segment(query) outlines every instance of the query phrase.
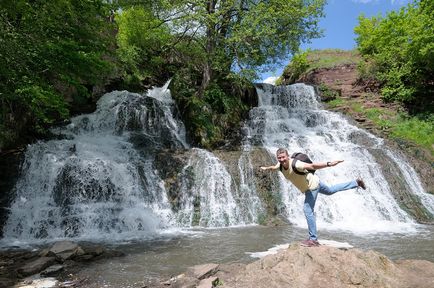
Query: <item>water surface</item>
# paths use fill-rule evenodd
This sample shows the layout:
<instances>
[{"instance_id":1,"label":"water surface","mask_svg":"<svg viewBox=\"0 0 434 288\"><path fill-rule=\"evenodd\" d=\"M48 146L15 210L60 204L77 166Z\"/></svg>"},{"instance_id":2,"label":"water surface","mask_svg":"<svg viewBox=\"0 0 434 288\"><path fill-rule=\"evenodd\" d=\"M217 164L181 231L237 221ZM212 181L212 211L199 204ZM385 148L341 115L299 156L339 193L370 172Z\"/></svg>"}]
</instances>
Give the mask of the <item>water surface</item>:
<instances>
[{"instance_id":1,"label":"water surface","mask_svg":"<svg viewBox=\"0 0 434 288\"><path fill-rule=\"evenodd\" d=\"M89 287L141 287L158 279L166 279L184 272L190 266L207 263L224 263L239 262L248 263L258 259L251 256L252 252L264 251L281 244L296 242L303 240L307 234L307 230L288 225L274 227L252 226L235 228L190 230L182 234L170 234L164 235L157 239L140 242L131 242L120 245L113 245L113 247L126 253L125 257L115 258L92 263L76 276L89 279ZM320 240L324 239L347 242L360 249L367 250L374 250L383 254L393 260L402 259L422 259L434 262L434 226L418 226L418 233L406 234L399 234L381 233L362 235L357 235L341 231L334 231L320 230Z\"/></svg>"}]
</instances>

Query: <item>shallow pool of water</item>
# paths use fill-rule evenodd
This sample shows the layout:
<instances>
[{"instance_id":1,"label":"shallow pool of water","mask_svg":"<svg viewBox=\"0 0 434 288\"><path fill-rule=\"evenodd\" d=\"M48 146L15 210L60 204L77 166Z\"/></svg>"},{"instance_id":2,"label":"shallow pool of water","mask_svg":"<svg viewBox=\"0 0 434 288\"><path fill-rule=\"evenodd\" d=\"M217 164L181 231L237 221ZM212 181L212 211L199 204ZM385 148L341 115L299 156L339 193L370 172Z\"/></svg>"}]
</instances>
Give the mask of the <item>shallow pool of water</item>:
<instances>
[{"instance_id":1,"label":"shallow pool of water","mask_svg":"<svg viewBox=\"0 0 434 288\"><path fill-rule=\"evenodd\" d=\"M251 252L260 252L282 244L301 241L306 238L307 230L289 225L274 227L255 226L220 229L208 229L190 230L180 233L163 235L154 240L138 241L114 245L111 247L126 253L125 257L114 258L93 263L81 270L77 276L88 279L88 287L140 287L157 279L165 279L183 272L190 266L207 263L251 262L257 259L251 256ZM411 234L378 234L356 235L347 232L320 230L320 239L326 239L349 243L357 248L365 250L375 250L387 256L393 260L400 259L422 259L434 261L434 226L420 226L417 233Z\"/></svg>"}]
</instances>

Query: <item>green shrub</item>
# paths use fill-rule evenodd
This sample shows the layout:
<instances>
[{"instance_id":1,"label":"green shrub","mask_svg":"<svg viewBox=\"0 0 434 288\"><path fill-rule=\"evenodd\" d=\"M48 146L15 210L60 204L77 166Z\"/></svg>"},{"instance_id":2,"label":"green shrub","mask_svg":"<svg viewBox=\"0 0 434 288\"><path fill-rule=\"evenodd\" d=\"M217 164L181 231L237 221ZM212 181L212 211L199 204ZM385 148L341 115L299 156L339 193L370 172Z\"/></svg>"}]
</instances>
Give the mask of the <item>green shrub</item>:
<instances>
[{"instance_id":1,"label":"green shrub","mask_svg":"<svg viewBox=\"0 0 434 288\"><path fill-rule=\"evenodd\" d=\"M309 64L307 59L308 51L304 51L306 52L301 52L294 54L289 65L285 68L283 72L283 76L286 80L288 84L295 83L303 73L307 71L309 67Z\"/></svg>"},{"instance_id":2,"label":"green shrub","mask_svg":"<svg viewBox=\"0 0 434 288\"><path fill-rule=\"evenodd\" d=\"M382 93L386 101L397 101L405 104L412 108L433 109L432 95L434 94L434 85L432 78L434 71L434 18L431 10L433 1L415 1L399 10L388 13L386 17L377 16L370 18L359 16L359 25L354 29L357 36L356 41L358 45L358 49L367 63L362 63L360 69L362 77L375 77L383 84Z\"/></svg>"}]
</instances>

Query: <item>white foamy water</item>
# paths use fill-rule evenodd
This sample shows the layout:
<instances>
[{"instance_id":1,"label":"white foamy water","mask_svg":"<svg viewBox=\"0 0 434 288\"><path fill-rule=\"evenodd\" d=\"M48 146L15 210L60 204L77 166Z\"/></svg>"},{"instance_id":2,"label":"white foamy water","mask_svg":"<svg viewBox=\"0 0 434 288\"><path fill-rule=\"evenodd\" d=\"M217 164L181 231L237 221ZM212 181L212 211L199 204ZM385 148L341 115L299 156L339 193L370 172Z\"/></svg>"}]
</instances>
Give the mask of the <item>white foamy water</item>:
<instances>
[{"instance_id":1,"label":"white foamy water","mask_svg":"<svg viewBox=\"0 0 434 288\"><path fill-rule=\"evenodd\" d=\"M183 184L180 189L180 204L178 218L181 225L188 226L201 225L199 226L214 227L231 226L243 224L243 214L233 195L234 188L231 176L221 161L211 153L203 149L193 148L193 152L188 164L184 167L182 173Z\"/></svg>"},{"instance_id":2,"label":"white foamy water","mask_svg":"<svg viewBox=\"0 0 434 288\"><path fill-rule=\"evenodd\" d=\"M387 148L382 146L382 141L350 124L345 118L338 114L320 109L320 104L317 100L313 88L303 84L297 84L285 87L274 87L270 85L264 85L262 89L258 89L260 107L250 110L252 137L268 149L273 158L278 147L286 147L290 153L295 152L303 152L309 155L314 161L321 162L342 159L346 161L337 166L320 170L316 172L322 181L330 185L355 179L359 177L363 178L368 188L364 190L360 189L343 191L331 196L319 195L315 209L319 229L328 229L345 230L357 233L394 232L407 232L416 231L416 224L408 214L401 209L392 195L391 189L379 166L366 147L353 143L352 138L358 137L374 145L376 149L384 149L396 161L396 165L403 166L403 161L397 159ZM288 220L298 226L303 227L307 226L303 211L304 196L280 174L280 190L274 193L281 193L285 206ZM407 181L413 182L409 186L414 194L431 199L432 197L423 191L414 170L405 168L403 172ZM427 203L427 209L433 211L430 200Z\"/></svg>"},{"instance_id":3,"label":"white foamy water","mask_svg":"<svg viewBox=\"0 0 434 288\"><path fill-rule=\"evenodd\" d=\"M72 238L83 240L100 240L119 241L127 239L144 238L157 234L168 227L175 226L175 216L168 201L163 183L154 167L152 152L159 148L186 148L184 124L173 117L174 108L166 86L150 93L153 97L131 93L125 91L108 93L98 101L98 108L94 113L73 118L67 128L54 130L63 135L66 139L35 143L27 148L21 176L15 187L16 198L11 205L8 219L3 230L4 236L2 244L7 245L42 242L47 239L53 241L57 239Z\"/></svg>"}]
</instances>

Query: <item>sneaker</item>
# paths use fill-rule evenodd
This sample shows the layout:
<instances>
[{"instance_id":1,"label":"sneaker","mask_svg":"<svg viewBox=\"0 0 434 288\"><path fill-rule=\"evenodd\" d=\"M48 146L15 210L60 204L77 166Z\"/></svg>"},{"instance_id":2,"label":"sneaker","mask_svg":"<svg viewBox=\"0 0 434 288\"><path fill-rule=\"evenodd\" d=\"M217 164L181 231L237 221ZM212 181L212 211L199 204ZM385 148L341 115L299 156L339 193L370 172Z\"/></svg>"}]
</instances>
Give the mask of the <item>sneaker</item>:
<instances>
[{"instance_id":1,"label":"sneaker","mask_svg":"<svg viewBox=\"0 0 434 288\"><path fill-rule=\"evenodd\" d=\"M360 187L364 190L366 190L366 188L365 184L363 180L359 178L360 179L356 179L356 181L359 187Z\"/></svg>"},{"instance_id":2,"label":"sneaker","mask_svg":"<svg viewBox=\"0 0 434 288\"><path fill-rule=\"evenodd\" d=\"M320 245L318 241L316 240L307 239L307 240L302 241L300 245L306 247L316 247Z\"/></svg>"}]
</instances>

